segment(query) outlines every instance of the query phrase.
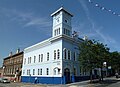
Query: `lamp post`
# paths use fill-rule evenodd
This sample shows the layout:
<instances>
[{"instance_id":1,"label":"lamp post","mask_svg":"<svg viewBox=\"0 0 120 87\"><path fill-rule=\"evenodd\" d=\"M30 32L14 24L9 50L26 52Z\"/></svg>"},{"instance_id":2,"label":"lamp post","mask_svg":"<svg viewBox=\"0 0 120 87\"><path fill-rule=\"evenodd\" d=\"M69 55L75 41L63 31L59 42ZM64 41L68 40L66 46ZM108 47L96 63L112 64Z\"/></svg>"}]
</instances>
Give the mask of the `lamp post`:
<instances>
[{"instance_id":1,"label":"lamp post","mask_svg":"<svg viewBox=\"0 0 120 87\"><path fill-rule=\"evenodd\" d=\"M101 74L100 72L101 79L99 79L103 81L103 67L106 67L107 63L108 62L103 62L102 66L101 67Z\"/></svg>"}]
</instances>

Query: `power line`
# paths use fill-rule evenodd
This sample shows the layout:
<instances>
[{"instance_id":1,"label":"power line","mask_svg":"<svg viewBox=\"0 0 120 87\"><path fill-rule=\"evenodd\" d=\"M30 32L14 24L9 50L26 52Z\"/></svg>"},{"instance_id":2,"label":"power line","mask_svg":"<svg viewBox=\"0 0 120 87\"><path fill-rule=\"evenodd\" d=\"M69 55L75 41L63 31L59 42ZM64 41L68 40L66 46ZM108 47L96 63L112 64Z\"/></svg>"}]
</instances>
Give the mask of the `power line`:
<instances>
[{"instance_id":1,"label":"power line","mask_svg":"<svg viewBox=\"0 0 120 87\"><path fill-rule=\"evenodd\" d=\"M120 13L115 12L112 10L100 5L99 3L94 2L90 0L87 0L88 2L92 4L96 7L103 11L103 10L112 14L113 15L120 17Z\"/></svg>"}]
</instances>

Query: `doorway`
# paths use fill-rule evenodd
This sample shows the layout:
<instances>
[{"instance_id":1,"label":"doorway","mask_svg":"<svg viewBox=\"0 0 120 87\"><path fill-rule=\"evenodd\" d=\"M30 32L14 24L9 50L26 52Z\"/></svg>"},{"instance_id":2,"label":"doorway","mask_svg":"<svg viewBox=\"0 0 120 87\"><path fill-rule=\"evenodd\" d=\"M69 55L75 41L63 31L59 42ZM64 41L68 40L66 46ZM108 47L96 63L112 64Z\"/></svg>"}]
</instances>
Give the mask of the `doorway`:
<instances>
[{"instance_id":1,"label":"doorway","mask_svg":"<svg viewBox=\"0 0 120 87\"><path fill-rule=\"evenodd\" d=\"M70 83L70 69L66 68L65 70L64 68L64 74L66 82L66 83Z\"/></svg>"}]
</instances>

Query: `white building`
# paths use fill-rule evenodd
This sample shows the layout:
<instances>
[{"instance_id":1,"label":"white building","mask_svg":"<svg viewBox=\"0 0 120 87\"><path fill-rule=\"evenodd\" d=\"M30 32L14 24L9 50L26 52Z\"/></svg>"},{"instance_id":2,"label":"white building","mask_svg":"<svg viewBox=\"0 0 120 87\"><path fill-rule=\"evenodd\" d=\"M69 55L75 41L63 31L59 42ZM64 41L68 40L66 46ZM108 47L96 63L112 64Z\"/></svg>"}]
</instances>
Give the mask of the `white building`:
<instances>
[{"instance_id":1,"label":"white building","mask_svg":"<svg viewBox=\"0 0 120 87\"><path fill-rule=\"evenodd\" d=\"M80 71L78 59L79 50L77 49L79 44L82 40L83 39L78 39L76 34L75 32L73 36L72 34L71 17L72 19L73 15L67 11L62 7L56 11L52 14L51 15L53 18L53 26L52 37L48 39L34 45L24 49L24 55L22 71L22 82L29 82L33 83L35 81L35 77L37 77L38 83L57 84L62 84L70 82L74 82L75 80L74 76L78 76L80 75Z\"/></svg>"}]
</instances>

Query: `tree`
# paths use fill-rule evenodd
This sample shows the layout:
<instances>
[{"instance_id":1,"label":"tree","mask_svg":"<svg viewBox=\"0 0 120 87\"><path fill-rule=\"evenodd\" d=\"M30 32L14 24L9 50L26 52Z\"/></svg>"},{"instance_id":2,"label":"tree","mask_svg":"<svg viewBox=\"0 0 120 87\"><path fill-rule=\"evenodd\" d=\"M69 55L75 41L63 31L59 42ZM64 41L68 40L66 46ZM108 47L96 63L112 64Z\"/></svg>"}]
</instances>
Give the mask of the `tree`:
<instances>
[{"instance_id":1,"label":"tree","mask_svg":"<svg viewBox=\"0 0 120 87\"><path fill-rule=\"evenodd\" d=\"M113 70L114 68L115 72L119 72L120 70L120 53L116 51L112 52L110 54L109 64L112 68Z\"/></svg>"},{"instance_id":2,"label":"tree","mask_svg":"<svg viewBox=\"0 0 120 87\"><path fill-rule=\"evenodd\" d=\"M90 81L92 81L92 70L95 66L94 62L95 64L94 58L95 56L93 50L93 43L94 45L93 41L89 40L87 40L83 41L80 45L79 50L80 48L80 53L79 57L80 65L82 68L83 66L85 70L86 68L90 73Z\"/></svg>"},{"instance_id":3,"label":"tree","mask_svg":"<svg viewBox=\"0 0 120 87\"><path fill-rule=\"evenodd\" d=\"M100 68L101 69L101 73L100 80L104 81L103 80L103 70L102 72L103 67L105 67L107 66L102 63L106 62L107 63L109 59L109 49L106 44L105 46L103 43L97 42L95 40L94 47L94 52L96 56L95 55L95 59L97 64L96 63L97 68Z\"/></svg>"},{"instance_id":4,"label":"tree","mask_svg":"<svg viewBox=\"0 0 120 87\"><path fill-rule=\"evenodd\" d=\"M109 48L105 47L107 46L105 45L104 44L94 40L86 40L82 42L79 47L80 53L79 57L80 65L82 68L83 66L85 70L86 68L90 73L90 81L92 81L92 69L97 68L101 68L101 72L102 72L103 62L107 61L107 59L109 55ZM101 79L103 77L101 74Z\"/></svg>"}]
</instances>

